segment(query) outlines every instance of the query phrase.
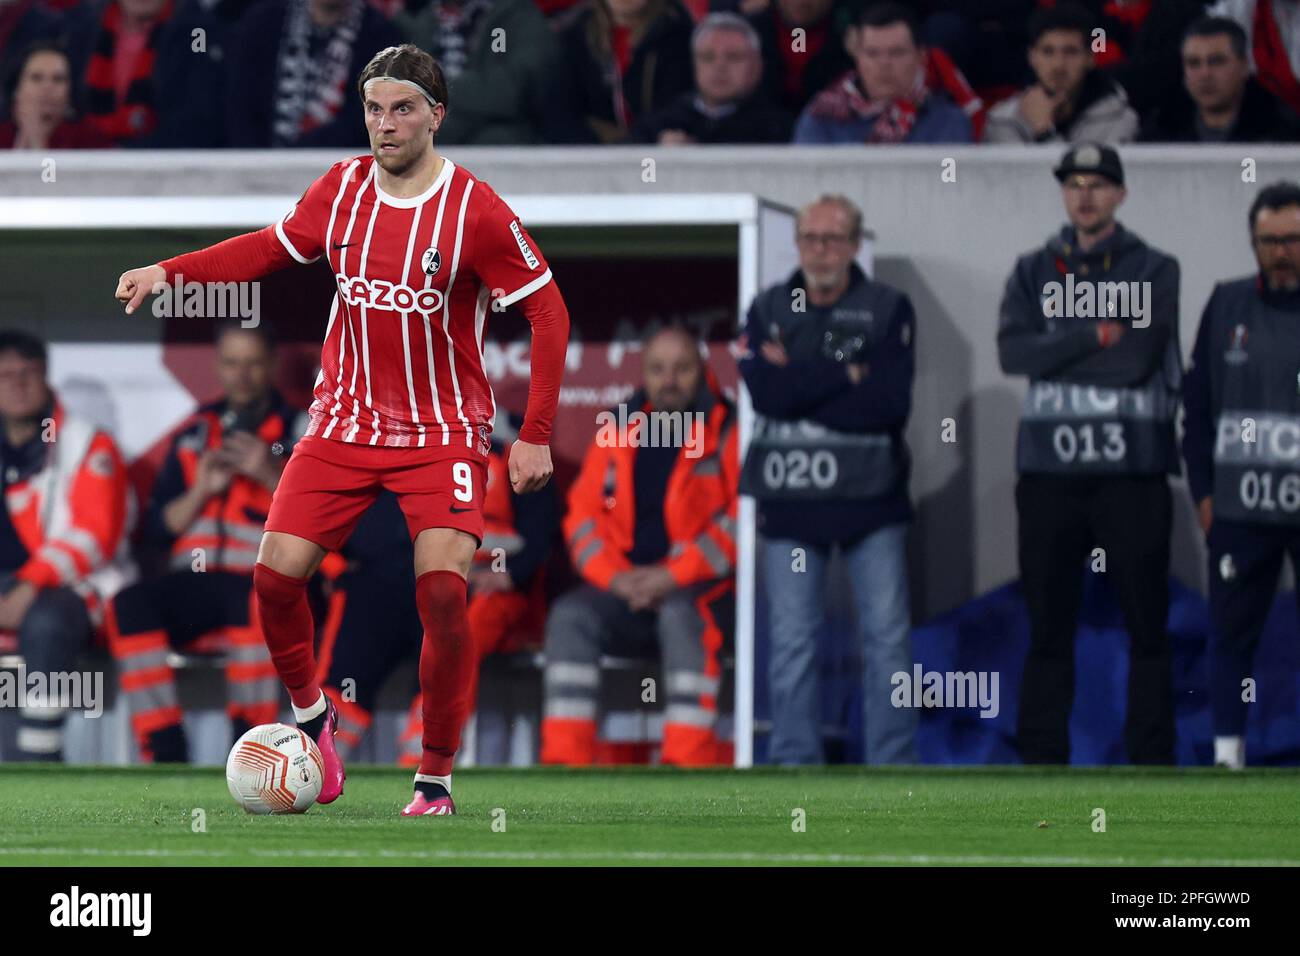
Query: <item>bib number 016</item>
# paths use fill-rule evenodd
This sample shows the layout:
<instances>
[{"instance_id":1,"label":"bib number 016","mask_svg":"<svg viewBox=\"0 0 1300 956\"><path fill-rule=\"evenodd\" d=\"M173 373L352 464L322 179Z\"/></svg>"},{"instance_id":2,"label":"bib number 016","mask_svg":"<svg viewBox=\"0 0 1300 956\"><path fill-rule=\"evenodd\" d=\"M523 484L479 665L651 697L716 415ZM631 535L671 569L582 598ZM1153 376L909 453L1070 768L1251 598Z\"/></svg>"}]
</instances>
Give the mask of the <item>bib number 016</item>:
<instances>
[{"instance_id":1,"label":"bib number 016","mask_svg":"<svg viewBox=\"0 0 1300 956\"><path fill-rule=\"evenodd\" d=\"M1053 448L1060 461L1066 464L1076 462L1089 463L1104 460L1108 462L1118 462L1124 459L1127 451L1122 424L1117 422L1100 424L1100 443L1095 424L1087 423L1075 427L1068 424L1057 425L1053 433Z\"/></svg>"},{"instance_id":2,"label":"bib number 016","mask_svg":"<svg viewBox=\"0 0 1300 956\"><path fill-rule=\"evenodd\" d=\"M1295 512L1300 509L1300 473L1287 473L1278 480L1273 473L1248 470L1242 474L1239 486L1240 503L1248 510Z\"/></svg>"}]
</instances>

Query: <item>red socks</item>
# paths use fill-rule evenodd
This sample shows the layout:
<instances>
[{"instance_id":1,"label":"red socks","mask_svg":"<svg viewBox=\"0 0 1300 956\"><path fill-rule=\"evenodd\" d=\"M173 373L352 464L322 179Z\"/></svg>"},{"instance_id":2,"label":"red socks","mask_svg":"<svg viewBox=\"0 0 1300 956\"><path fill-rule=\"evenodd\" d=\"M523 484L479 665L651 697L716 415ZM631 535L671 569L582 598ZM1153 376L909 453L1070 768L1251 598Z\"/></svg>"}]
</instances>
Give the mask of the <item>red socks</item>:
<instances>
[{"instance_id":1,"label":"red socks","mask_svg":"<svg viewBox=\"0 0 1300 956\"><path fill-rule=\"evenodd\" d=\"M422 754L418 772L424 775L444 776L450 774L464 724L469 715L473 680L479 658L468 627L466 581L454 571L428 571L416 580L416 602L424 632L419 667L423 721ZM275 667L295 706L308 709L321 699L313 650L313 622L306 594L307 579L291 578L257 562L253 573L258 617Z\"/></svg>"},{"instance_id":2,"label":"red socks","mask_svg":"<svg viewBox=\"0 0 1300 956\"><path fill-rule=\"evenodd\" d=\"M300 708L308 708L318 703L321 691L315 676L316 666L314 656L314 626L306 592L307 578L293 578L280 573L259 562L255 564L253 578L258 619L278 675L288 690L293 704Z\"/></svg>"},{"instance_id":3,"label":"red socks","mask_svg":"<svg viewBox=\"0 0 1300 956\"><path fill-rule=\"evenodd\" d=\"M424 631L419 667L423 722L422 753L418 774L444 776L451 773L453 758L459 746L462 727L469 715L472 684L478 656L468 628L466 580L453 571L437 570L420 575L416 582L416 603Z\"/></svg>"}]
</instances>

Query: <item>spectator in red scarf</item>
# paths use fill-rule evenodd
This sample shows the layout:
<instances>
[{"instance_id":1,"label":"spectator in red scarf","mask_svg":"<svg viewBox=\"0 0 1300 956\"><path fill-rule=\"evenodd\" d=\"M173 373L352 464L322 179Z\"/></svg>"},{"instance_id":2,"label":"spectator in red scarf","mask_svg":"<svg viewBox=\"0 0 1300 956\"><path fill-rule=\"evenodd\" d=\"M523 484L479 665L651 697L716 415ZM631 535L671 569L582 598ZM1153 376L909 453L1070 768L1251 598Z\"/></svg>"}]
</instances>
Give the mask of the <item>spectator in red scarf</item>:
<instances>
[{"instance_id":1,"label":"spectator in red scarf","mask_svg":"<svg viewBox=\"0 0 1300 956\"><path fill-rule=\"evenodd\" d=\"M88 121L118 145L154 148L198 148L224 145L221 117L224 31L221 23L206 12L196 0L95 0L69 13L68 44L74 79L80 83Z\"/></svg>"},{"instance_id":2,"label":"spectator in red scarf","mask_svg":"<svg viewBox=\"0 0 1300 956\"><path fill-rule=\"evenodd\" d=\"M846 45L853 57L856 67L817 95L800 116L795 129L795 143L816 144L967 143L973 140L972 120L948 91L957 89L973 112L981 105L948 57L919 44L919 25L909 9L897 3L881 3L865 9L846 34Z\"/></svg>"},{"instance_id":3,"label":"spectator in red scarf","mask_svg":"<svg viewBox=\"0 0 1300 956\"><path fill-rule=\"evenodd\" d=\"M71 70L66 52L53 41L40 41L28 48L19 63L8 90L6 115L10 118L0 124L0 149L43 149L110 148L114 143L85 120L75 120L73 116Z\"/></svg>"},{"instance_id":4,"label":"spectator in red scarf","mask_svg":"<svg viewBox=\"0 0 1300 956\"><path fill-rule=\"evenodd\" d=\"M1211 15L1228 17L1238 22L1246 30L1252 67L1262 85L1281 99L1292 110L1300 113L1300 0L1221 0L1210 9Z\"/></svg>"},{"instance_id":5,"label":"spectator in red scarf","mask_svg":"<svg viewBox=\"0 0 1300 956\"><path fill-rule=\"evenodd\" d=\"M560 34L560 56L550 79L548 101L551 107L545 120L548 140L561 143L624 143L638 118L663 107L692 88L693 80L690 42L694 23L679 0L592 0Z\"/></svg>"},{"instance_id":6,"label":"spectator in red scarf","mask_svg":"<svg viewBox=\"0 0 1300 956\"><path fill-rule=\"evenodd\" d=\"M236 27L229 65L230 86L226 115L231 146L249 148L272 147L313 147L368 148L368 138L356 79L375 52L405 42L397 27L364 0L262 0L253 6Z\"/></svg>"}]
</instances>

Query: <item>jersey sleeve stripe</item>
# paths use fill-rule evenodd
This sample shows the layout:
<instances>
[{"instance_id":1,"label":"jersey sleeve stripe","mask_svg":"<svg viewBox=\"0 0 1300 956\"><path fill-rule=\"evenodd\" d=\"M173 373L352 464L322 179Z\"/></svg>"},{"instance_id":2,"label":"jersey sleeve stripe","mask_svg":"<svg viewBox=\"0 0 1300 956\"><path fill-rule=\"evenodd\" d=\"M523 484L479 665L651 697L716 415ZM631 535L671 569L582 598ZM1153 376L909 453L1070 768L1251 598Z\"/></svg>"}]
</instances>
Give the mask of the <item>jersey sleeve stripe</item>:
<instances>
[{"instance_id":1,"label":"jersey sleeve stripe","mask_svg":"<svg viewBox=\"0 0 1300 956\"><path fill-rule=\"evenodd\" d=\"M296 261L301 264L309 264L317 260L319 256L309 259L300 254L288 238L284 230L282 221L277 221L275 228L276 234L282 244L292 257Z\"/></svg>"},{"instance_id":2,"label":"jersey sleeve stripe","mask_svg":"<svg viewBox=\"0 0 1300 956\"><path fill-rule=\"evenodd\" d=\"M498 301L501 307L508 306L524 298L543 287L552 280L552 271L548 268L545 273L512 293L502 296Z\"/></svg>"}]
</instances>

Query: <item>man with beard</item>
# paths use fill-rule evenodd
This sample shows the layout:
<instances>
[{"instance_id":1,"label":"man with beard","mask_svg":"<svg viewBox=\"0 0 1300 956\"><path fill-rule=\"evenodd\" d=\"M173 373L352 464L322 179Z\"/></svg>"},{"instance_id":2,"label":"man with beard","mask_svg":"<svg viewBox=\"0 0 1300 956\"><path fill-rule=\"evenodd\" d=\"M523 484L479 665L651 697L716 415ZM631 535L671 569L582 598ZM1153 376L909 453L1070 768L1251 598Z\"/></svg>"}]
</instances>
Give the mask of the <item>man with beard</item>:
<instances>
[{"instance_id":1,"label":"man with beard","mask_svg":"<svg viewBox=\"0 0 1300 956\"><path fill-rule=\"evenodd\" d=\"M661 762L679 766L709 765L725 760L725 749L715 737L721 670L720 652L734 615L733 583L737 478L736 411L701 358L699 343L687 329L672 324L653 333L642 350L642 387L623 405L596 417L600 427L570 490L563 528L573 566L585 582L558 599L546 624L542 762L585 766L596 760L601 653L660 656L665 690Z\"/></svg>"},{"instance_id":2,"label":"man with beard","mask_svg":"<svg viewBox=\"0 0 1300 956\"><path fill-rule=\"evenodd\" d=\"M1258 273L1217 284L1205 308L1184 387L1186 412L1183 446L1190 489L1208 545L1208 580L1212 629L1209 658L1215 763L1235 769L1244 768L1247 703L1254 653L1273 600L1284 556L1289 555L1294 569L1300 568L1300 185L1282 181L1261 189L1250 209L1248 220Z\"/></svg>"}]
</instances>

